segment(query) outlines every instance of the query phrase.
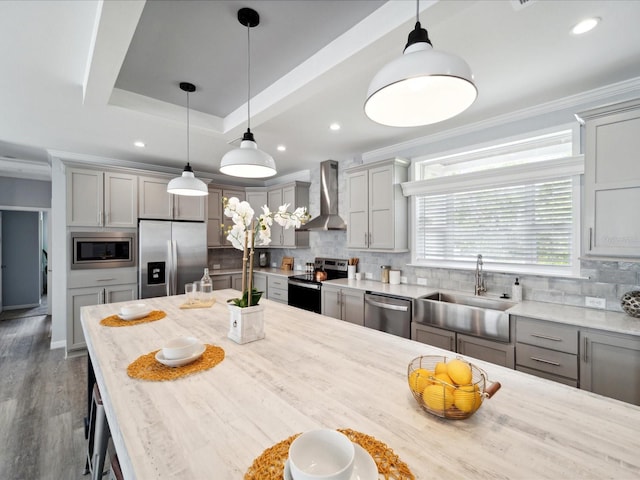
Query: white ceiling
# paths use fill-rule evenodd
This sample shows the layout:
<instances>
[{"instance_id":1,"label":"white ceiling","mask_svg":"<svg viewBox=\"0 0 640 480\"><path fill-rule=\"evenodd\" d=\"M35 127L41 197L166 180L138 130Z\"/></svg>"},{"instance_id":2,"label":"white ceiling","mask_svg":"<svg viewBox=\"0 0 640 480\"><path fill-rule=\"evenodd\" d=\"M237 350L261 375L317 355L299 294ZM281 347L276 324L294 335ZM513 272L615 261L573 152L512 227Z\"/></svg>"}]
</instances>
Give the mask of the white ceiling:
<instances>
[{"instance_id":1,"label":"white ceiling","mask_svg":"<svg viewBox=\"0 0 640 480\"><path fill-rule=\"evenodd\" d=\"M400 55L415 20L414 0L371 1L359 0L135 1L0 1L0 175L33 178L48 178L47 150L147 164L160 169L181 169L186 161L186 94L177 87L182 80L196 84L197 91L191 95L190 161L197 173L216 179L220 158L246 130L247 31L236 19L238 9L249 5L260 13L261 25L251 30L252 72L251 128L261 149L275 156L279 176L315 167L321 160L354 158L370 151L474 124L512 112L640 76L640 1L531 0L521 9L518 1L422 0L420 18L435 47L462 56L471 65L479 92L478 101L462 115L436 125L404 129L376 125L364 115L363 104L370 79L385 63ZM598 28L580 37L569 35L570 27L588 15L603 18ZM331 121L343 125L339 133L328 130ZM147 146L143 150L133 146L134 140L143 140ZM286 153L275 150L280 143L287 146Z\"/></svg>"}]
</instances>

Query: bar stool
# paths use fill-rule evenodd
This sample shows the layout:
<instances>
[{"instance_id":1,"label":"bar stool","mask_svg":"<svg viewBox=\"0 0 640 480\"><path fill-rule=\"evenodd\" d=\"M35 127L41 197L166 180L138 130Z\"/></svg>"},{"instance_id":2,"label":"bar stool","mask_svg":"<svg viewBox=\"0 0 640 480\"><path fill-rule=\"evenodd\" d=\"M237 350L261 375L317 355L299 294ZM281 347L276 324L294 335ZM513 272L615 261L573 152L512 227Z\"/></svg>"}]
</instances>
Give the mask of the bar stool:
<instances>
[{"instance_id":1,"label":"bar stool","mask_svg":"<svg viewBox=\"0 0 640 480\"><path fill-rule=\"evenodd\" d=\"M98 480L102 478L106 456L109 437L110 433L100 392L96 383L93 387L92 392L92 397L89 421L89 428L87 442L87 457L85 473L91 473L91 480Z\"/></svg>"},{"instance_id":2,"label":"bar stool","mask_svg":"<svg viewBox=\"0 0 640 480\"><path fill-rule=\"evenodd\" d=\"M124 480L119 462L117 455L114 451L110 458L110 475L109 480Z\"/></svg>"}]
</instances>

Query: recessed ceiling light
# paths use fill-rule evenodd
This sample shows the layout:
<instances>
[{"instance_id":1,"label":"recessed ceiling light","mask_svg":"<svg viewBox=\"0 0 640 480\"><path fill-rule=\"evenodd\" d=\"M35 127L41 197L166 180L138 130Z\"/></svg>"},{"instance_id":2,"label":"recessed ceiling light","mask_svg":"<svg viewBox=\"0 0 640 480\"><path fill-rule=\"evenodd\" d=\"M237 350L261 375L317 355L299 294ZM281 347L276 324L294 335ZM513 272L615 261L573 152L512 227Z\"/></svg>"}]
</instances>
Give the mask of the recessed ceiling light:
<instances>
[{"instance_id":1,"label":"recessed ceiling light","mask_svg":"<svg viewBox=\"0 0 640 480\"><path fill-rule=\"evenodd\" d=\"M336 123L332 123L329 127L331 131L336 131L340 130L341 127L340 124Z\"/></svg>"},{"instance_id":2,"label":"recessed ceiling light","mask_svg":"<svg viewBox=\"0 0 640 480\"><path fill-rule=\"evenodd\" d=\"M286 146L284 145L278 145L277 148L278 151L282 152L286 151Z\"/></svg>"},{"instance_id":3,"label":"recessed ceiling light","mask_svg":"<svg viewBox=\"0 0 640 480\"><path fill-rule=\"evenodd\" d=\"M589 18L583 20L577 24L571 29L571 33L575 35L580 35L590 31L597 26L601 19L597 17L593 17Z\"/></svg>"},{"instance_id":4,"label":"recessed ceiling light","mask_svg":"<svg viewBox=\"0 0 640 480\"><path fill-rule=\"evenodd\" d=\"M143 148L147 145L142 141L135 141L133 145L139 148Z\"/></svg>"}]
</instances>

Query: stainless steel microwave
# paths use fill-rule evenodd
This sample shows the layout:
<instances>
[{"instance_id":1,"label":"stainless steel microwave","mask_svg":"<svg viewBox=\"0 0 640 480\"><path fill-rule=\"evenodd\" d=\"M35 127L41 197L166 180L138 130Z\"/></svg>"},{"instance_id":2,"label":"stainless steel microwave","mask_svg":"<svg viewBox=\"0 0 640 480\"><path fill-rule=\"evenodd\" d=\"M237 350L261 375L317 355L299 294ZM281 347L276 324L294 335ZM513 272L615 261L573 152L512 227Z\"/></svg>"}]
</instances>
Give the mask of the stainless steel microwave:
<instances>
[{"instance_id":1,"label":"stainless steel microwave","mask_svg":"<svg viewBox=\"0 0 640 480\"><path fill-rule=\"evenodd\" d=\"M127 232L71 232L72 256L71 269L87 269L129 267L136 266L136 234Z\"/></svg>"}]
</instances>

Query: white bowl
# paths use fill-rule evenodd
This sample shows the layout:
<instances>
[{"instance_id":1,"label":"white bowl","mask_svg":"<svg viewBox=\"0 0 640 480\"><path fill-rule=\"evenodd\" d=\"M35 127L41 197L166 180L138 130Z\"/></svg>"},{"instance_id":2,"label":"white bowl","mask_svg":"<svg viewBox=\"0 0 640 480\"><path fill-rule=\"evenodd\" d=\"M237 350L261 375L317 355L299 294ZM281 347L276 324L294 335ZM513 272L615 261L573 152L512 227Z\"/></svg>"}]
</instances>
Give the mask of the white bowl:
<instances>
[{"instance_id":1,"label":"white bowl","mask_svg":"<svg viewBox=\"0 0 640 480\"><path fill-rule=\"evenodd\" d=\"M123 316L131 316L149 312L148 306L144 303L135 303L137 304L126 305L120 308L120 314Z\"/></svg>"},{"instance_id":2,"label":"white bowl","mask_svg":"<svg viewBox=\"0 0 640 480\"><path fill-rule=\"evenodd\" d=\"M348 437L338 431L329 429L319 429L303 433L293 441L289 449L289 465L292 477L296 480L349 480L353 471L355 458L355 447Z\"/></svg>"},{"instance_id":3,"label":"white bowl","mask_svg":"<svg viewBox=\"0 0 640 480\"><path fill-rule=\"evenodd\" d=\"M195 353L188 357L180 359L166 359L163 354L162 349L157 352L155 357L157 361L167 366L172 367L179 367L193 362L200 358L206 349L205 345L201 343L201 347L196 350Z\"/></svg>"},{"instance_id":4,"label":"white bowl","mask_svg":"<svg viewBox=\"0 0 640 480\"><path fill-rule=\"evenodd\" d=\"M168 360L173 360L189 358L202 347L202 343L195 337L177 337L166 343L162 350L163 357Z\"/></svg>"}]
</instances>

